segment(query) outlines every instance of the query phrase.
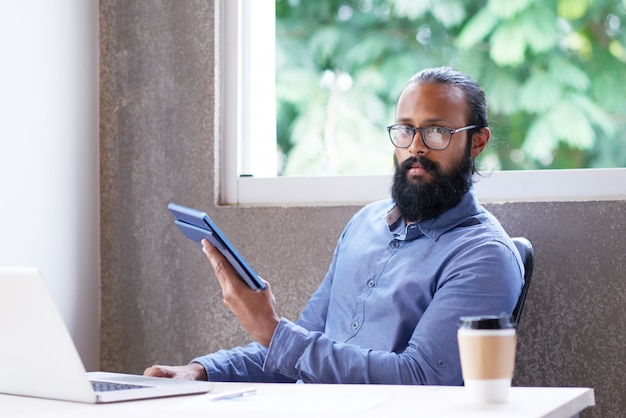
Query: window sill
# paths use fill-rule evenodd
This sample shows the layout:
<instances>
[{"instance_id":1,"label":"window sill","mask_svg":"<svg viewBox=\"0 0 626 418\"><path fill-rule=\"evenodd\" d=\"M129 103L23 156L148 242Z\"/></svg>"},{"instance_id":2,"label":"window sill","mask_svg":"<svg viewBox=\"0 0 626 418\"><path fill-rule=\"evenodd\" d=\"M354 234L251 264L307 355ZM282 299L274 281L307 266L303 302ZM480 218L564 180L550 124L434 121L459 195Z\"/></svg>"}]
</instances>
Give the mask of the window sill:
<instances>
[{"instance_id":1,"label":"window sill","mask_svg":"<svg viewBox=\"0 0 626 418\"><path fill-rule=\"evenodd\" d=\"M477 179L476 187L479 201L484 203L503 202L626 200L626 168L610 169L537 170L517 171L500 171L485 174ZM326 206L359 205L389 197L390 184L392 180L390 176L338 176L336 177L287 177L263 178L241 177L236 180L236 192L228 194L231 198L236 197L236 201L224 202L228 205L253 206Z\"/></svg>"}]
</instances>

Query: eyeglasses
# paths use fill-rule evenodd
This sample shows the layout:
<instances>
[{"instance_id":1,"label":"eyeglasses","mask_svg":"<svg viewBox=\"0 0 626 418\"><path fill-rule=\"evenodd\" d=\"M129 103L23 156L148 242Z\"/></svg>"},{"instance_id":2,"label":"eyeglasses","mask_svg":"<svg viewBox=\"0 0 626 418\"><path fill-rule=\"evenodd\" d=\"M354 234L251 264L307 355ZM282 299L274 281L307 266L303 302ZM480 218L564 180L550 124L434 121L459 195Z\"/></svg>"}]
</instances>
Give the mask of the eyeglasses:
<instances>
[{"instance_id":1,"label":"eyeglasses","mask_svg":"<svg viewBox=\"0 0 626 418\"><path fill-rule=\"evenodd\" d=\"M415 137L415 134L419 131L423 142L429 149L436 150L443 150L447 148L452 138L452 134L476 128L476 125L471 125L457 129L452 129L436 126L430 126L422 128L418 128L402 124L395 124L387 127L390 139L394 146L400 148L406 148L410 147Z\"/></svg>"}]
</instances>

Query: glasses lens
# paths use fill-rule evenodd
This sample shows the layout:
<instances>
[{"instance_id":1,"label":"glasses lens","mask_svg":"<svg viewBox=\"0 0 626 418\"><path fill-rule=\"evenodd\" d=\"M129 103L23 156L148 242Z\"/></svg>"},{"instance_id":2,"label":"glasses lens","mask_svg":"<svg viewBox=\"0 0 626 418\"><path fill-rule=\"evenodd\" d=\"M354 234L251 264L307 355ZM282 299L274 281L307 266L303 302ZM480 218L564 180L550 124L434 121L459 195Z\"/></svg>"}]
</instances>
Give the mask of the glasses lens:
<instances>
[{"instance_id":1,"label":"glasses lens","mask_svg":"<svg viewBox=\"0 0 626 418\"><path fill-rule=\"evenodd\" d=\"M413 129L411 127L402 125L397 125L391 127L389 131L391 140L392 140L393 144L399 147L408 147L411 143L413 139L414 133Z\"/></svg>"},{"instance_id":2,"label":"glasses lens","mask_svg":"<svg viewBox=\"0 0 626 418\"><path fill-rule=\"evenodd\" d=\"M428 127L423 129L422 133L427 146L432 149L437 150L445 149L450 141L451 137L450 131L444 128L440 127Z\"/></svg>"}]
</instances>

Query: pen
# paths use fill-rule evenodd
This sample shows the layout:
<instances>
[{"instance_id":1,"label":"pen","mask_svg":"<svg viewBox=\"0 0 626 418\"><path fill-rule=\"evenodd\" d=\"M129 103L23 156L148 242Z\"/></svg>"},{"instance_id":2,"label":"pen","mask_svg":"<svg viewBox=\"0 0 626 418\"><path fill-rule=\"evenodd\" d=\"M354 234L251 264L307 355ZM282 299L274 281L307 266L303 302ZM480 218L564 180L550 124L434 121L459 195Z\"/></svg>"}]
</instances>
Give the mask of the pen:
<instances>
[{"instance_id":1,"label":"pen","mask_svg":"<svg viewBox=\"0 0 626 418\"><path fill-rule=\"evenodd\" d=\"M240 389L214 394L216 395L209 395L209 400L213 401L220 400L229 399L239 397L254 395L256 392L256 388L252 388L248 388Z\"/></svg>"}]
</instances>

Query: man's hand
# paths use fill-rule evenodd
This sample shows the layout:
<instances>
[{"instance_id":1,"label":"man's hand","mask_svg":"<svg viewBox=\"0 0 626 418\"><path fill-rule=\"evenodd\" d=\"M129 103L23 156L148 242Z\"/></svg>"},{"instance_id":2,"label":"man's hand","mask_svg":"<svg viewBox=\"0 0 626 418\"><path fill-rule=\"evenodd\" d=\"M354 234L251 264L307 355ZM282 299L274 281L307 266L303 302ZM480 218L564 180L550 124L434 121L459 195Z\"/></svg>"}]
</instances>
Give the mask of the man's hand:
<instances>
[{"instance_id":1,"label":"man's hand","mask_svg":"<svg viewBox=\"0 0 626 418\"><path fill-rule=\"evenodd\" d=\"M159 377L183 380L209 380L206 371L202 365L198 363L193 363L182 366L169 366L155 365L146 369L144 372L144 376Z\"/></svg>"},{"instance_id":2,"label":"man's hand","mask_svg":"<svg viewBox=\"0 0 626 418\"><path fill-rule=\"evenodd\" d=\"M275 300L268 282L264 281L267 286L266 290L255 291L246 285L222 254L205 239L202 243L204 252L211 264L222 289L224 303L234 314L239 320L243 327L250 333L253 338L264 346L268 347L280 318L275 311Z\"/></svg>"}]
</instances>

